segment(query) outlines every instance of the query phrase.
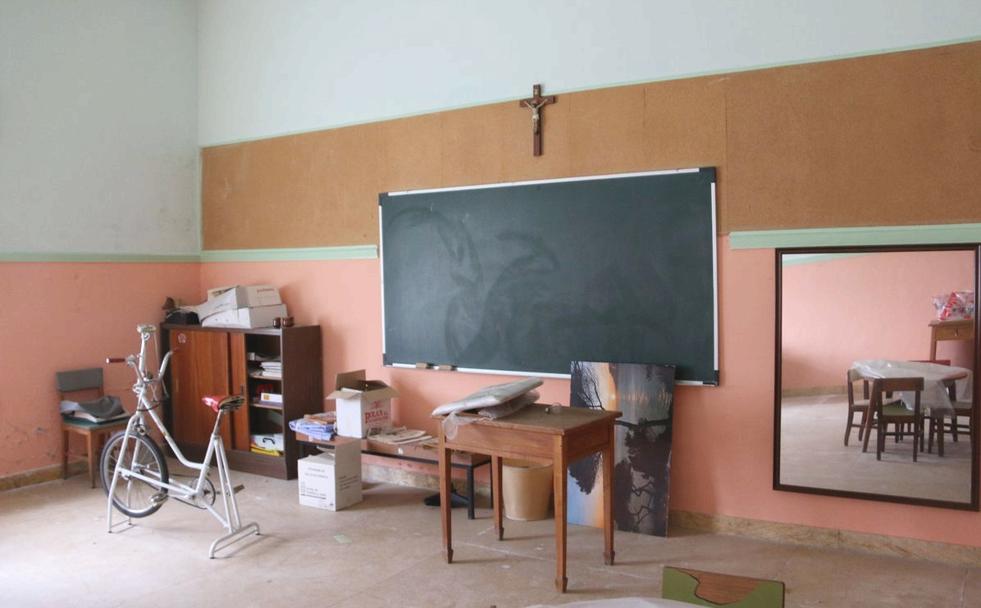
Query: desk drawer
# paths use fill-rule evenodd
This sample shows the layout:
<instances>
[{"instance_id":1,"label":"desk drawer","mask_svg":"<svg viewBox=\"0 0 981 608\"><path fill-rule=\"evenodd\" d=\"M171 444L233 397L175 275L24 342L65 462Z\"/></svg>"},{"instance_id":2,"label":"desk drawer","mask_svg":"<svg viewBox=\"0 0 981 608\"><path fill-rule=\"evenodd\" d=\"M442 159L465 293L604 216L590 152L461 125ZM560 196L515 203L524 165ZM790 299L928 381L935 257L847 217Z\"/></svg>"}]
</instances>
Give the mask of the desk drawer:
<instances>
[{"instance_id":1,"label":"desk drawer","mask_svg":"<svg viewBox=\"0 0 981 608\"><path fill-rule=\"evenodd\" d=\"M935 329L935 338L937 341L948 340L967 340L973 338L973 324L969 322L967 323L960 323L953 325L938 325Z\"/></svg>"}]
</instances>

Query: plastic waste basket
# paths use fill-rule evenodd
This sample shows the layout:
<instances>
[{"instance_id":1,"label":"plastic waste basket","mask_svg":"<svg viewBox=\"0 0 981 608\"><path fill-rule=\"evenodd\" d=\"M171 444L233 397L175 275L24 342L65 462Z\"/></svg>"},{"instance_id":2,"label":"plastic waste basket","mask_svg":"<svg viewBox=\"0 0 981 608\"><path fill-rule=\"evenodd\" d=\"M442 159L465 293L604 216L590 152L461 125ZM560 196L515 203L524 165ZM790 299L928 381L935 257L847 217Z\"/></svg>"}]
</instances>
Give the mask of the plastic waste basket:
<instances>
[{"instance_id":1,"label":"plastic waste basket","mask_svg":"<svg viewBox=\"0 0 981 608\"><path fill-rule=\"evenodd\" d=\"M548 517L551 501L553 478L553 468L551 464L542 464L517 460L504 459L503 464L502 484L503 489L504 514L508 519L523 521L541 520Z\"/></svg>"}]
</instances>

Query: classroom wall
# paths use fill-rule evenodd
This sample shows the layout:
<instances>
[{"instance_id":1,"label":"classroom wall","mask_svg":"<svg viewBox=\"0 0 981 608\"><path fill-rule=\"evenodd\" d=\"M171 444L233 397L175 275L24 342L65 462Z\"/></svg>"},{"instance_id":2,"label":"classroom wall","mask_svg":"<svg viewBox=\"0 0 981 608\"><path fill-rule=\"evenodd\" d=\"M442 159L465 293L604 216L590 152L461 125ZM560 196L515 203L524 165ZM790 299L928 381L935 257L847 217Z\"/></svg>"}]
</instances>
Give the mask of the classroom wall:
<instances>
[{"instance_id":1,"label":"classroom wall","mask_svg":"<svg viewBox=\"0 0 981 608\"><path fill-rule=\"evenodd\" d=\"M196 141L197 113L197 3L192 0L85 0L3 0L0 9L0 286L0 477L47 467L61 462L61 436L53 374L58 370L102 365L107 355L127 355L138 348L136 324L159 322L165 296L197 299L199 291L197 258L200 248L199 168ZM128 369L109 368L106 387L132 405Z\"/></svg>"},{"instance_id":2,"label":"classroom wall","mask_svg":"<svg viewBox=\"0 0 981 608\"><path fill-rule=\"evenodd\" d=\"M844 388L845 371L857 359L888 359L913 360L929 358L930 330L928 323L937 317L932 298L951 291L974 290L974 254L970 251L950 252L879 253L867 255L821 258L811 262L785 265L783 269L782 334L782 389L786 390ZM938 343L937 358L952 360L952 365L973 368L971 342L945 341Z\"/></svg>"},{"instance_id":3,"label":"classroom wall","mask_svg":"<svg viewBox=\"0 0 981 608\"><path fill-rule=\"evenodd\" d=\"M0 477L61 463L60 419L54 375L56 371L92 367L103 367L106 391L121 397L128 408L136 406L130 388L135 378L125 365L104 366L106 356L123 356L139 352L138 324L159 322L162 314L160 308L166 296L195 300L200 292L198 265L194 263L9 263L0 263L0 285L4 285L0 316L0 445ZM75 454L85 454L80 444Z\"/></svg>"},{"instance_id":4,"label":"classroom wall","mask_svg":"<svg viewBox=\"0 0 981 608\"><path fill-rule=\"evenodd\" d=\"M670 505L672 509L981 546L980 514L772 491L772 457L774 298L773 250L732 250L726 237L719 238L719 252L721 386L715 388L682 386L676 388ZM309 261L204 263L201 269L202 287L235 283L269 283L279 286L289 310L299 324L318 323L323 329L324 384L331 388L336 372L365 368L369 377L383 379L401 392L393 404L397 422L414 428L436 429L428 414L436 406L508 377L381 367L381 326L380 269L378 260ZM569 381L548 379L541 390L541 402L569 404Z\"/></svg>"},{"instance_id":5,"label":"classroom wall","mask_svg":"<svg viewBox=\"0 0 981 608\"><path fill-rule=\"evenodd\" d=\"M289 11L275 0L206 0L201 4L200 145L207 146L526 97L532 83L541 82L553 93L819 59L958 40L981 35L981 5L973 0L874 0L823 2L792 0L762 2L635 0L600 2L585 0L499 0L495 2L436 0L303 1L291 3ZM611 104L605 115L615 115L621 108Z\"/></svg>"},{"instance_id":6,"label":"classroom wall","mask_svg":"<svg viewBox=\"0 0 981 608\"><path fill-rule=\"evenodd\" d=\"M751 221L790 217L808 227L821 220L833 225L915 223L953 223L980 212L970 196L947 196L965 177L934 161L942 156L965 168L976 159L970 141L979 132L969 101L977 80L965 77L981 66L981 43L729 75L618 87L564 95L545 114L545 156L533 158L527 118L514 101L395 120L203 149L203 224L205 251L222 248L230 259L250 259L253 248L278 248L284 258L310 254L293 248L372 244L377 240L377 193L381 191L692 166L719 167L720 230L734 229L732 216ZM723 234L719 241L721 387L713 388L679 387L671 505L674 509L981 546L980 515L772 491L774 292L774 250L732 250ZM435 405L501 379L490 376L382 368L378 260L203 263L201 287L230 283L270 282L281 286L299 322L319 322L324 328L325 384L339 371L363 367L402 391L395 410L402 424L432 428L427 415ZM567 403L569 383L555 380L545 383L544 400ZM860 176L848 165L851 152L883 168ZM917 197L907 187L913 166L920 167ZM926 86L940 73L956 87ZM939 99L936 104L924 103L923 86ZM868 124L877 107L884 114Z\"/></svg>"},{"instance_id":7,"label":"classroom wall","mask_svg":"<svg viewBox=\"0 0 981 608\"><path fill-rule=\"evenodd\" d=\"M56 0L5 0L0 3L0 147L0 261L25 253L42 260L45 254L85 253L106 254L174 254L199 252L198 157L196 143L197 111L197 6L195 0L88 0L79 3Z\"/></svg>"}]
</instances>

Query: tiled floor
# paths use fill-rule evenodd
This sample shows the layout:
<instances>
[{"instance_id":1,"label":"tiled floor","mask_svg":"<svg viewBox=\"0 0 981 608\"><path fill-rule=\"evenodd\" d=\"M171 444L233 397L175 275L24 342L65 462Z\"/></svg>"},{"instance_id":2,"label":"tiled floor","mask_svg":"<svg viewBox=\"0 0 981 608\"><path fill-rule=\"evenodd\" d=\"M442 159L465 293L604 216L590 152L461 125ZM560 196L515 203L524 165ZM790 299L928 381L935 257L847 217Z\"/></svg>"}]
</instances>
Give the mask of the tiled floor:
<instances>
[{"instance_id":1,"label":"tiled floor","mask_svg":"<svg viewBox=\"0 0 981 608\"><path fill-rule=\"evenodd\" d=\"M384 485L367 488L364 503L336 514L297 505L296 483L238 474L234 480L246 482L246 491L239 495L243 518L260 522L264 536L230 556L208 561L206 548L221 530L208 514L173 501L121 535L105 533L105 502L102 490L91 490L83 477L0 493L0 606L222 606L301 607L448 606L503 607L561 603L603 597L660 596L661 566L668 564L781 580L787 584L787 606L981 607L981 570L834 550L823 550L679 530L666 539L623 533L616 535L617 566L604 566L600 530L569 526L569 592L563 596L554 591L553 521L523 523L506 521L505 541L496 541L488 510L478 511L478 520L468 521L464 510L454 510L455 564L443 563L438 512L420 504L427 491Z\"/></svg>"}]
</instances>

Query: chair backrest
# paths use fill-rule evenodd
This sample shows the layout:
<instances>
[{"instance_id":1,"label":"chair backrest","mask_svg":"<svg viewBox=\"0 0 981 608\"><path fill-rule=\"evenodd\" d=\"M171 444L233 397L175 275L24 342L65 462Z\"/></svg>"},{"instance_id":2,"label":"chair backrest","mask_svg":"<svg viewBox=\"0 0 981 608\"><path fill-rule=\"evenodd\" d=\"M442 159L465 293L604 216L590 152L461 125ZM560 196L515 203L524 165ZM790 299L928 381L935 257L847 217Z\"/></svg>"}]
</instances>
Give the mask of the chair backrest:
<instances>
[{"instance_id":1,"label":"chair backrest","mask_svg":"<svg viewBox=\"0 0 981 608\"><path fill-rule=\"evenodd\" d=\"M853 386L856 381L863 381L863 399L869 399L869 382L861 375L860 371L854 368L850 368L847 372L847 388L848 402L850 406L855 405L854 388Z\"/></svg>"},{"instance_id":2,"label":"chair backrest","mask_svg":"<svg viewBox=\"0 0 981 608\"><path fill-rule=\"evenodd\" d=\"M784 608L785 585L779 581L752 578L665 566L663 570L662 589L662 598L676 600L696 605L733 608Z\"/></svg>"},{"instance_id":3,"label":"chair backrest","mask_svg":"<svg viewBox=\"0 0 981 608\"><path fill-rule=\"evenodd\" d=\"M64 398L65 394L83 391L97 391L100 397L102 395L103 383L103 370L100 368L88 368L84 369L56 372L56 388L62 398Z\"/></svg>"},{"instance_id":4,"label":"chair backrest","mask_svg":"<svg viewBox=\"0 0 981 608\"><path fill-rule=\"evenodd\" d=\"M876 411L881 413L882 402L884 394L890 394L903 391L914 392L914 414L918 416L920 411L920 394L924 386L924 381L922 377L907 377L903 378L889 378L877 379L873 381L872 395L870 404Z\"/></svg>"}]
</instances>

